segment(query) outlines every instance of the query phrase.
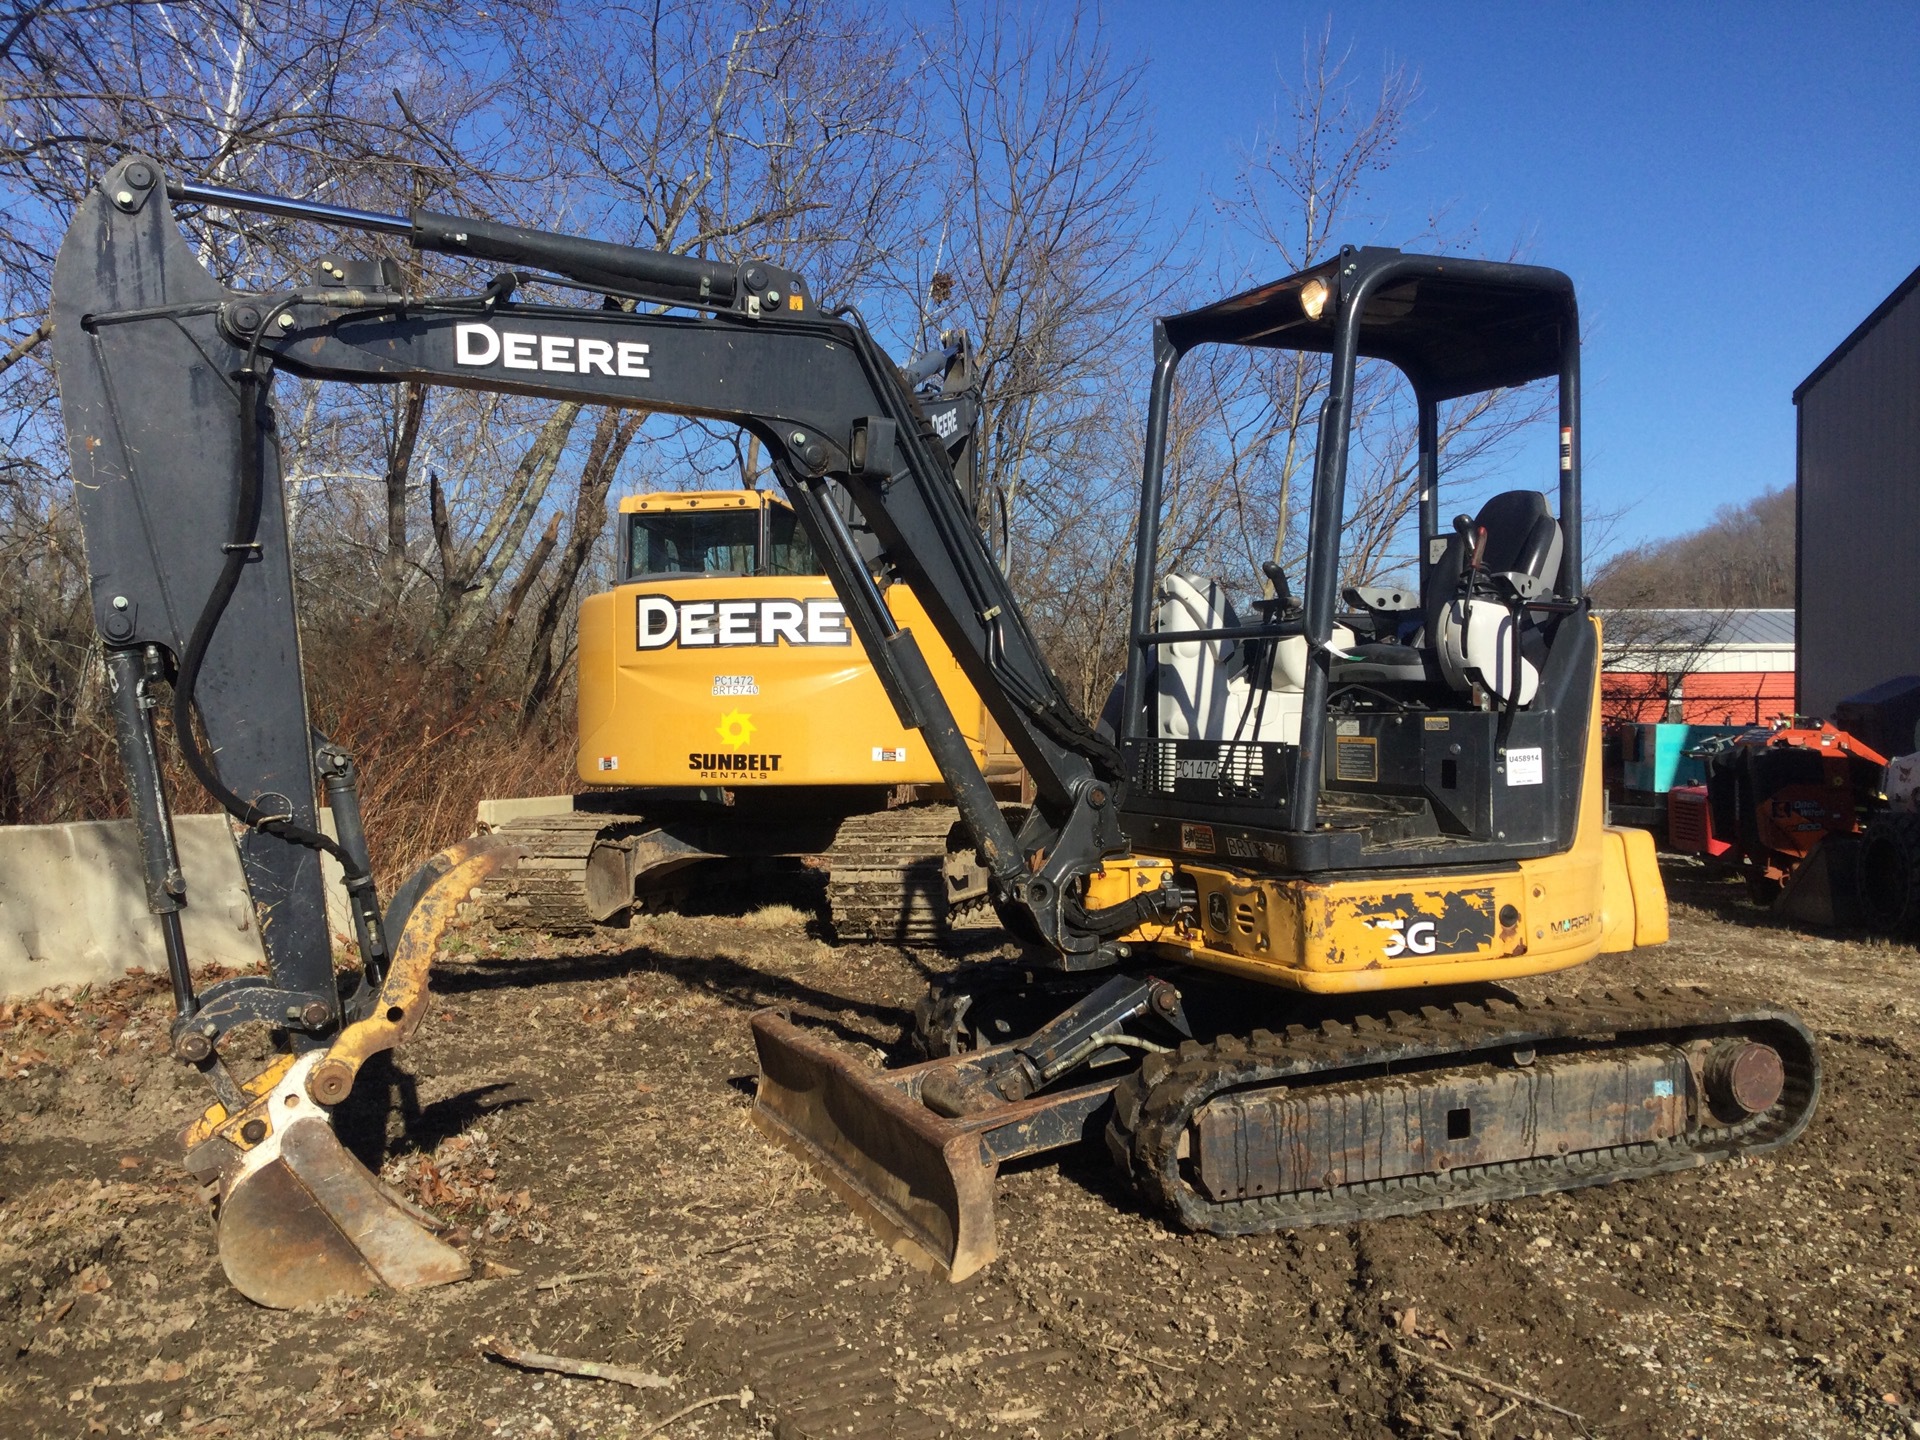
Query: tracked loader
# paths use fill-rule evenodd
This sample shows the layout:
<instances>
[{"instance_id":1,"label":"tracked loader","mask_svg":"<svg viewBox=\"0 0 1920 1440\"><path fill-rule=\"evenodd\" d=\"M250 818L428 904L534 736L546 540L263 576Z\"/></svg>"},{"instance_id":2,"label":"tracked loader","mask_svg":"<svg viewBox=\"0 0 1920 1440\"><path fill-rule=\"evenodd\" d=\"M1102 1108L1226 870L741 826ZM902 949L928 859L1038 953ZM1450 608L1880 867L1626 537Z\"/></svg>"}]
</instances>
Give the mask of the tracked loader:
<instances>
[{"instance_id":1,"label":"tracked loader","mask_svg":"<svg viewBox=\"0 0 1920 1440\"><path fill-rule=\"evenodd\" d=\"M1597 630L1581 589L1577 315L1570 281L1554 270L1364 249L1157 325L1126 678L1103 731L1065 696L978 531L927 413L855 315L820 315L802 277L764 261L717 263L423 210L402 218L172 181L147 156L111 168L80 205L56 263L54 344L98 629L177 1008L172 1053L205 1073L215 1100L188 1131L189 1165L217 1188L222 1263L244 1293L273 1306L456 1279L466 1261L341 1148L329 1120L366 1062L421 1024L436 941L457 901L509 857L483 839L434 858L383 909L374 892L348 758L307 728L270 391L274 373L347 383L428 382L711 418L758 438L900 721L936 759L1004 922L1032 947L1028 975L962 974L922 1007L938 1059L876 1074L780 1014L757 1015L758 1119L890 1230L958 1277L992 1259L994 1169L1008 1159L1103 1135L1132 1184L1178 1223L1225 1234L1391 1214L1656 1174L1781 1145L1807 1124L1819 1086L1814 1042L1798 1018L1765 1004L1650 994L1558 1005L1516 1003L1498 984L1665 938L1664 899L1645 844L1600 823ZM1181 355L1208 343L1328 353L1302 597L1242 622L1206 583L1162 575L1157 543L1172 396ZM1339 551L1355 366L1363 355L1399 366L1419 402L1422 559L1418 587L1339 593ZM175 862L149 711L165 697L192 772L233 818L268 953L267 972L197 988L176 922L188 895ZM173 205L227 206L370 232L495 266L469 293L421 294L389 263L335 252L274 293L236 293L210 277L176 227ZM1546 378L1560 386L1558 512L1532 491L1499 496L1448 532L1439 524L1437 407L1448 399ZM1015 833L915 636L888 609L885 586L903 581L1029 774L1035 797ZM358 967L337 978L324 925L318 851L340 858L358 927ZM230 1036L249 1021L268 1027L279 1057L251 1078L229 1072ZM338 841L315 826L317 786L332 799Z\"/></svg>"}]
</instances>

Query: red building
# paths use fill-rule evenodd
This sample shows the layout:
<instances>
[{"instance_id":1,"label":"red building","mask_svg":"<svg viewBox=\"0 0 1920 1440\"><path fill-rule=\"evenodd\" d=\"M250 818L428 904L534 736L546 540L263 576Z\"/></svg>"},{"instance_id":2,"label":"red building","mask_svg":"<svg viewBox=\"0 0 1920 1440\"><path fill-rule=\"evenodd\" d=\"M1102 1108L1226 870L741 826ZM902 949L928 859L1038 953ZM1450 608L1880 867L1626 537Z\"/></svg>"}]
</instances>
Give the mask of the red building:
<instances>
[{"instance_id":1,"label":"red building","mask_svg":"<svg viewBox=\"0 0 1920 1440\"><path fill-rule=\"evenodd\" d=\"M1602 707L1604 720L1646 723L1666 721L1696 724L1760 724L1795 711L1794 611L1786 609L1702 610L1608 610L1600 613L1604 633Z\"/></svg>"}]
</instances>

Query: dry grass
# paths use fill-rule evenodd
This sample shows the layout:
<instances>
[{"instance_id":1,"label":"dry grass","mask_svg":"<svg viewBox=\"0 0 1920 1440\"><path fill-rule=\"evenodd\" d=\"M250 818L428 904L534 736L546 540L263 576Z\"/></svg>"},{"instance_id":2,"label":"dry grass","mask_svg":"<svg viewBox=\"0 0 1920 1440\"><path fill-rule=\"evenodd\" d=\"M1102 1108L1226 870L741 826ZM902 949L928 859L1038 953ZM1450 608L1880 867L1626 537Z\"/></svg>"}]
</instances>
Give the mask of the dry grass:
<instances>
[{"instance_id":1,"label":"dry grass","mask_svg":"<svg viewBox=\"0 0 1920 1440\"><path fill-rule=\"evenodd\" d=\"M427 856L471 832L479 799L570 792L574 787L571 693L561 695L537 724L521 726L517 676L478 671L442 654L410 627L353 621L310 627L303 640L312 724L354 754L376 873L387 891ZM40 687L7 706L0 734L0 823L34 824L122 817L128 813L124 778L113 736L101 664L86 614L41 622ZM155 714L169 790L177 812L208 809L207 799L178 757L165 704ZM22 640L6 656L23 663Z\"/></svg>"},{"instance_id":2,"label":"dry grass","mask_svg":"<svg viewBox=\"0 0 1920 1440\"><path fill-rule=\"evenodd\" d=\"M812 916L789 904L780 903L765 906L739 917L739 923L750 928L768 931L801 931Z\"/></svg>"},{"instance_id":3,"label":"dry grass","mask_svg":"<svg viewBox=\"0 0 1920 1440\"><path fill-rule=\"evenodd\" d=\"M361 773L360 790L377 877L387 890L431 854L472 832L478 800L570 792L575 788L571 696L562 697L543 722L521 728L517 690L498 673L470 671L448 657L421 654L409 637L373 623L359 622L336 628L306 644L313 723L354 755Z\"/></svg>"}]
</instances>

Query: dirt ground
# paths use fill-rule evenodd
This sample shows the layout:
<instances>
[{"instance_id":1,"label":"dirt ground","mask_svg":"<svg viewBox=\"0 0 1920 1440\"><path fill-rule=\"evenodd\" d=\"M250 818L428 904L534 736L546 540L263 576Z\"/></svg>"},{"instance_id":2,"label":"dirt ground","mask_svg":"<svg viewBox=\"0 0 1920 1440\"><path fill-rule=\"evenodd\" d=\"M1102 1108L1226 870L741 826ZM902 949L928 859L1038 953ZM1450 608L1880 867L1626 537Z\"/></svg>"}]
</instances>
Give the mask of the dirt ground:
<instances>
[{"instance_id":1,"label":"dirt ground","mask_svg":"<svg viewBox=\"0 0 1920 1440\"><path fill-rule=\"evenodd\" d=\"M535 949L476 927L451 944L424 1031L383 1073L367 1075L339 1123L357 1151L458 1227L479 1279L412 1297L385 1295L302 1315L259 1310L223 1283L204 1202L178 1165L176 1129L203 1101L197 1078L162 1057L167 997L155 981L0 1012L0 1435L372 1437L1090 1436L1920 1436L1920 1200L1914 1197L1920 1001L1912 949L1779 929L1746 906L1737 886L1673 872L1674 943L1557 978L1555 992L1688 982L1800 1008L1823 1041L1826 1095L1807 1134L1785 1151L1743 1165L1493 1207L1233 1241L1169 1232L1112 1179L1103 1153L1045 1157L1000 1177L1001 1259L957 1287L907 1267L750 1124L750 1010L776 1002L878 1055L898 1056L905 1011L942 955L826 945L808 916L784 904L738 914L650 917L601 941ZM647 1388L528 1372L483 1356L486 1339L657 1375Z\"/></svg>"}]
</instances>

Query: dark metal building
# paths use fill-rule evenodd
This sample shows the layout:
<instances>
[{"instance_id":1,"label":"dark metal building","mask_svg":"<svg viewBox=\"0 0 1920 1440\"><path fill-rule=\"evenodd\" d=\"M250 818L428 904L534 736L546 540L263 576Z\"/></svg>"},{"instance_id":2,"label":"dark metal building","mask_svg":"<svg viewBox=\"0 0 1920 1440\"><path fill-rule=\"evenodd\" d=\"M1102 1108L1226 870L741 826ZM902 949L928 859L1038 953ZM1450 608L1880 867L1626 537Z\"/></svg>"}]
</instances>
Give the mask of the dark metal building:
<instances>
[{"instance_id":1,"label":"dark metal building","mask_svg":"<svg viewBox=\"0 0 1920 1440\"><path fill-rule=\"evenodd\" d=\"M1798 709L1804 714L1830 716L1836 701L1895 676L1920 673L1920 269L1915 269L1797 388L1796 583Z\"/></svg>"}]
</instances>

